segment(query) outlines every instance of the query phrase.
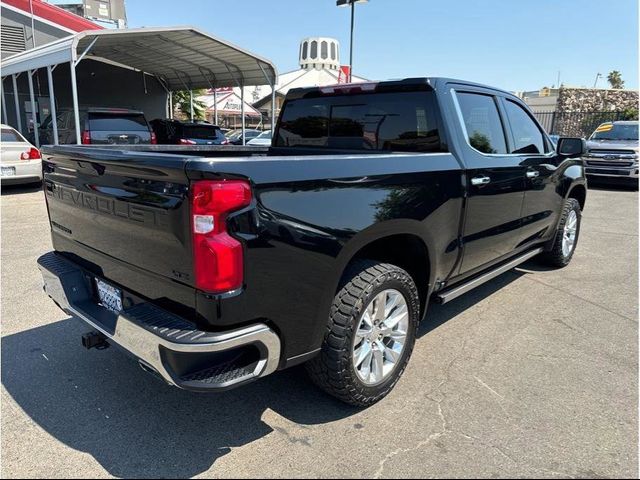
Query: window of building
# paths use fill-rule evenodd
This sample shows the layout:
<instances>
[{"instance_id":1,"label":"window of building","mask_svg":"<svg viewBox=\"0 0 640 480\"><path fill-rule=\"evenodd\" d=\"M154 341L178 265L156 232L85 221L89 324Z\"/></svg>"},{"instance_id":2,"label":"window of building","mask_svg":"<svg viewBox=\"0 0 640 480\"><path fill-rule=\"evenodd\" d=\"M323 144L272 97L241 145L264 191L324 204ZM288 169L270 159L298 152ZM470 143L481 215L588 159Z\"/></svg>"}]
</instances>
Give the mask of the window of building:
<instances>
[{"instance_id":1,"label":"window of building","mask_svg":"<svg viewBox=\"0 0 640 480\"><path fill-rule=\"evenodd\" d=\"M322 41L321 44L321 58L323 59L327 59L328 57L328 45L326 41Z\"/></svg>"},{"instance_id":2,"label":"window of building","mask_svg":"<svg viewBox=\"0 0 640 480\"><path fill-rule=\"evenodd\" d=\"M318 54L317 48L318 46L317 41L313 41L311 42L311 46L310 55L312 59L313 59L317 58L317 54Z\"/></svg>"}]
</instances>

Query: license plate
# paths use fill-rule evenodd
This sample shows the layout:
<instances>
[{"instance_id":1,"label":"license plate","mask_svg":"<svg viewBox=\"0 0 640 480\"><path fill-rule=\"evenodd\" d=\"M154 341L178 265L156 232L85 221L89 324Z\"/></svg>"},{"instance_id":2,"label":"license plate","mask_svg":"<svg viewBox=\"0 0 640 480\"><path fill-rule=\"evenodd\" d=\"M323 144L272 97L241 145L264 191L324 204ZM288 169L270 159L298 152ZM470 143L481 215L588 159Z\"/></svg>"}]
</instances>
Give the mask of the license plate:
<instances>
[{"instance_id":1,"label":"license plate","mask_svg":"<svg viewBox=\"0 0 640 480\"><path fill-rule=\"evenodd\" d=\"M121 290L106 283L99 279L96 279L96 283L99 300L101 305L118 315L122 310L122 297Z\"/></svg>"},{"instance_id":2,"label":"license plate","mask_svg":"<svg viewBox=\"0 0 640 480\"><path fill-rule=\"evenodd\" d=\"M1 167L1 170L0 175L4 177L5 176L15 176L15 167Z\"/></svg>"}]
</instances>

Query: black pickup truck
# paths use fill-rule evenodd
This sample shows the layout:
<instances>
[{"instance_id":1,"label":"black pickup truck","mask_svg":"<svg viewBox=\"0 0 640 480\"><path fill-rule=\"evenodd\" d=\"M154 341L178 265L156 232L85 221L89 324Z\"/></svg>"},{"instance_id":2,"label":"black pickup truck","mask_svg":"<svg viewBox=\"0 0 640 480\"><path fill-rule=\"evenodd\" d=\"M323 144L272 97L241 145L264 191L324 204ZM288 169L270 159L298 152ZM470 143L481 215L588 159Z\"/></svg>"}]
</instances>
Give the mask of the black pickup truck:
<instances>
[{"instance_id":1,"label":"black pickup truck","mask_svg":"<svg viewBox=\"0 0 640 480\"><path fill-rule=\"evenodd\" d=\"M313 380L325 390L347 403L366 407L384 397L398 381L411 355L419 322L426 316L429 301L444 303L535 256L557 268L569 263L576 247L587 190L582 159L584 140L561 137L556 148L520 99L504 91L468 82L441 78L422 78L374 83L291 90L286 97L271 148L150 146L130 147L50 146L43 148L44 186L54 250L38 259L47 293L64 311L85 321L94 330L82 338L87 347L115 344L132 354L143 368L180 388L199 391L217 391L240 385L304 361Z\"/></svg>"}]
</instances>

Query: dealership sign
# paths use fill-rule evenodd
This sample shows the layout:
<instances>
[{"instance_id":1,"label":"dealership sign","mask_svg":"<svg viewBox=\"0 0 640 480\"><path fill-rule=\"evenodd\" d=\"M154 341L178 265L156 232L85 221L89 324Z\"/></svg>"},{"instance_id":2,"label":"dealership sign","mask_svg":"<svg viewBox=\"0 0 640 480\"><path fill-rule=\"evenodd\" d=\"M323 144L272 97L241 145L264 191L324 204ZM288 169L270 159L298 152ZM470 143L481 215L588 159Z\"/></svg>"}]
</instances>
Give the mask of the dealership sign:
<instances>
[{"instance_id":1,"label":"dealership sign","mask_svg":"<svg viewBox=\"0 0 640 480\"><path fill-rule=\"evenodd\" d=\"M198 97L198 99L207 105L207 111L212 112L214 111L214 105L217 105L218 114L224 114L241 115L241 107L242 103L240 97L231 89L222 95L218 90L215 96L211 93ZM261 116L260 112L259 112L245 101L245 115L250 116Z\"/></svg>"}]
</instances>

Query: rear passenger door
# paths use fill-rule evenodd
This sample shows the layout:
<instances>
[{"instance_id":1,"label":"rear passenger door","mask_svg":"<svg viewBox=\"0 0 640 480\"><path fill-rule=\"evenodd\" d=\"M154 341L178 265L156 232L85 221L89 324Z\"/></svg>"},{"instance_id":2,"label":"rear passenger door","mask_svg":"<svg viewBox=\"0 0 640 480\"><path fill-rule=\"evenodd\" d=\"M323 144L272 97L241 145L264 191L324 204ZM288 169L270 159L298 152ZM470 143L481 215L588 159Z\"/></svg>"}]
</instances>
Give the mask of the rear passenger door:
<instances>
[{"instance_id":1,"label":"rear passenger door","mask_svg":"<svg viewBox=\"0 0 640 480\"><path fill-rule=\"evenodd\" d=\"M534 119L526 107L516 99L504 97L502 103L509 127L508 132L510 139L510 152L520 163L525 169L525 190L522 213L522 227L520 235L520 245L525 245L539 240L549 235L551 230L555 224L562 205L563 199L558 193L556 188L558 167L561 160L540 126Z\"/></svg>"},{"instance_id":2,"label":"rear passenger door","mask_svg":"<svg viewBox=\"0 0 640 480\"><path fill-rule=\"evenodd\" d=\"M462 156L467 168L467 203L463 235L463 257L459 274L471 273L508 254L516 249L520 241L521 215L525 183L525 168L521 163L521 157L510 155L506 126L498 94L492 91L474 87L461 86L453 90L452 95L459 122L460 129L465 141L461 143Z\"/></svg>"}]
</instances>

